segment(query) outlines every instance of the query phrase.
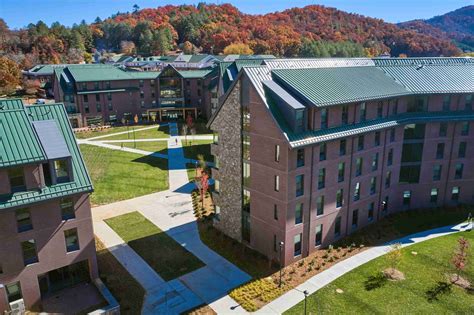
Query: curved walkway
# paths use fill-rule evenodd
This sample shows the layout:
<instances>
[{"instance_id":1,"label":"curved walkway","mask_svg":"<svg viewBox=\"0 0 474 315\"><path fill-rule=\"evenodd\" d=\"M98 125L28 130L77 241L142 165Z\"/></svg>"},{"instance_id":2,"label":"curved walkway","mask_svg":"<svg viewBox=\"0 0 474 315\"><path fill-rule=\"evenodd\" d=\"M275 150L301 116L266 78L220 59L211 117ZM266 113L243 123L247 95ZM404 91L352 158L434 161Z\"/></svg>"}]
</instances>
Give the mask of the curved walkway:
<instances>
[{"instance_id":1,"label":"curved walkway","mask_svg":"<svg viewBox=\"0 0 474 315\"><path fill-rule=\"evenodd\" d=\"M304 283L289 291L260 309L256 314L281 314L305 299L302 292L307 291L312 294L338 278L348 272L366 263L387 253L390 249L390 244L399 243L405 247L428 240L439 237L466 230L472 227L467 224L463 223L457 225L438 228L417 233L392 241L383 245L370 248L341 262L309 279ZM222 313L235 313L230 310L222 310Z\"/></svg>"}]
</instances>

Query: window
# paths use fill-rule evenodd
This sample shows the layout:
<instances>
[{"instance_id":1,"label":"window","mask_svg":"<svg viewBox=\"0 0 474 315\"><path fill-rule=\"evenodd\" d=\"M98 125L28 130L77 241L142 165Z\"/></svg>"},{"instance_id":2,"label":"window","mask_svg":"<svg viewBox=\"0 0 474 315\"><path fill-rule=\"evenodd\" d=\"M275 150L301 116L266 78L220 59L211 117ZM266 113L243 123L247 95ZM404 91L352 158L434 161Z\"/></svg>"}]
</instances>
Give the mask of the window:
<instances>
[{"instance_id":1,"label":"window","mask_svg":"<svg viewBox=\"0 0 474 315\"><path fill-rule=\"evenodd\" d=\"M277 252L278 245L277 244L277 237L274 233L273 238L273 248L274 252Z\"/></svg>"},{"instance_id":2,"label":"window","mask_svg":"<svg viewBox=\"0 0 474 315\"><path fill-rule=\"evenodd\" d=\"M89 105L88 104L84 104L84 109L85 113L89 113L90 112Z\"/></svg>"},{"instance_id":3,"label":"window","mask_svg":"<svg viewBox=\"0 0 474 315\"><path fill-rule=\"evenodd\" d=\"M473 96L474 95L470 94L465 96L465 109L466 111L470 111L472 110Z\"/></svg>"},{"instance_id":4,"label":"window","mask_svg":"<svg viewBox=\"0 0 474 315\"><path fill-rule=\"evenodd\" d=\"M300 224L302 223L303 219L303 205L304 204L300 203L296 205L295 212L295 225Z\"/></svg>"},{"instance_id":5,"label":"window","mask_svg":"<svg viewBox=\"0 0 474 315\"><path fill-rule=\"evenodd\" d=\"M361 192L360 191L360 184L358 181L355 185L353 200L356 201L360 200L360 196Z\"/></svg>"},{"instance_id":6,"label":"window","mask_svg":"<svg viewBox=\"0 0 474 315\"><path fill-rule=\"evenodd\" d=\"M358 137L358 151L360 151L364 149L364 136L362 135Z\"/></svg>"},{"instance_id":7,"label":"window","mask_svg":"<svg viewBox=\"0 0 474 315\"><path fill-rule=\"evenodd\" d=\"M439 133L439 137L446 137L447 133L447 129L448 125L447 123L440 123Z\"/></svg>"},{"instance_id":8,"label":"window","mask_svg":"<svg viewBox=\"0 0 474 315\"><path fill-rule=\"evenodd\" d=\"M396 99L392 102L393 104L392 111L392 115L397 115L398 113L398 99Z\"/></svg>"},{"instance_id":9,"label":"window","mask_svg":"<svg viewBox=\"0 0 474 315\"><path fill-rule=\"evenodd\" d=\"M214 191L218 193L220 192L220 181L216 179L214 181Z\"/></svg>"},{"instance_id":10,"label":"window","mask_svg":"<svg viewBox=\"0 0 474 315\"><path fill-rule=\"evenodd\" d=\"M319 171L318 178L318 189L322 189L325 188L325 168L321 168Z\"/></svg>"},{"instance_id":11,"label":"window","mask_svg":"<svg viewBox=\"0 0 474 315\"><path fill-rule=\"evenodd\" d=\"M340 156L344 156L346 153L346 141L347 140L343 139L341 140L340 141L340 150L339 154Z\"/></svg>"},{"instance_id":12,"label":"window","mask_svg":"<svg viewBox=\"0 0 474 315\"><path fill-rule=\"evenodd\" d=\"M370 183L370 193L371 195L376 193L376 177L372 177Z\"/></svg>"},{"instance_id":13,"label":"window","mask_svg":"<svg viewBox=\"0 0 474 315\"><path fill-rule=\"evenodd\" d=\"M469 122L463 122L461 126L461 135L466 136L469 134Z\"/></svg>"},{"instance_id":14,"label":"window","mask_svg":"<svg viewBox=\"0 0 474 315\"><path fill-rule=\"evenodd\" d=\"M97 89L95 90L99 89L99 82L94 82L94 89Z\"/></svg>"},{"instance_id":15,"label":"window","mask_svg":"<svg viewBox=\"0 0 474 315\"><path fill-rule=\"evenodd\" d=\"M328 109L326 108L322 108L320 113L321 117L321 129L326 129L328 126Z\"/></svg>"},{"instance_id":16,"label":"window","mask_svg":"<svg viewBox=\"0 0 474 315\"><path fill-rule=\"evenodd\" d=\"M452 194L451 198L453 201L457 201L459 199L460 189L460 188L456 186L452 188Z\"/></svg>"},{"instance_id":17,"label":"window","mask_svg":"<svg viewBox=\"0 0 474 315\"><path fill-rule=\"evenodd\" d=\"M275 203L274 207L273 216L275 220L278 220L278 207Z\"/></svg>"},{"instance_id":18,"label":"window","mask_svg":"<svg viewBox=\"0 0 474 315\"><path fill-rule=\"evenodd\" d=\"M279 162L280 158L280 147L279 145L275 145L275 161L278 162Z\"/></svg>"},{"instance_id":19,"label":"window","mask_svg":"<svg viewBox=\"0 0 474 315\"><path fill-rule=\"evenodd\" d=\"M356 159L356 174L354 175L359 176L362 174L363 160L361 157Z\"/></svg>"},{"instance_id":20,"label":"window","mask_svg":"<svg viewBox=\"0 0 474 315\"><path fill-rule=\"evenodd\" d=\"M368 220L369 222L373 221L374 217L374 202L373 202L369 204L368 211Z\"/></svg>"},{"instance_id":21,"label":"window","mask_svg":"<svg viewBox=\"0 0 474 315\"><path fill-rule=\"evenodd\" d=\"M372 171L373 171L377 170L378 166L378 163L379 153L375 153L373 156L372 161Z\"/></svg>"},{"instance_id":22,"label":"window","mask_svg":"<svg viewBox=\"0 0 474 315\"><path fill-rule=\"evenodd\" d=\"M296 121L295 126L296 132L300 132L303 131L304 123L304 111L302 110L297 110L296 113L296 118L295 116Z\"/></svg>"},{"instance_id":23,"label":"window","mask_svg":"<svg viewBox=\"0 0 474 315\"><path fill-rule=\"evenodd\" d=\"M417 183L419 182L420 170L421 166L419 165L404 165L406 166L401 166L400 170L400 174L399 183L406 184L413 183Z\"/></svg>"},{"instance_id":24,"label":"window","mask_svg":"<svg viewBox=\"0 0 474 315\"><path fill-rule=\"evenodd\" d=\"M418 96L420 97L415 97L413 102L409 102L407 106L407 112L421 112L425 110L426 105L427 101L427 97L425 96Z\"/></svg>"},{"instance_id":25,"label":"window","mask_svg":"<svg viewBox=\"0 0 474 315\"><path fill-rule=\"evenodd\" d=\"M322 238L323 226L324 225L320 224L316 226L315 233L315 246L318 246L322 244Z\"/></svg>"},{"instance_id":26,"label":"window","mask_svg":"<svg viewBox=\"0 0 474 315\"><path fill-rule=\"evenodd\" d=\"M422 158L423 150L423 143L404 143L402 149L402 155L401 162L404 163L417 162L421 162Z\"/></svg>"},{"instance_id":27,"label":"window","mask_svg":"<svg viewBox=\"0 0 474 315\"><path fill-rule=\"evenodd\" d=\"M56 182L59 183L63 183L68 182L70 181L69 172L69 164L67 160L63 159L64 160L55 160L54 162L54 166L56 177Z\"/></svg>"},{"instance_id":28,"label":"window","mask_svg":"<svg viewBox=\"0 0 474 315\"><path fill-rule=\"evenodd\" d=\"M326 160L326 143L321 143L320 146L320 156L319 154L320 161L322 161Z\"/></svg>"},{"instance_id":29,"label":"window","mask_svg":"<svg viewBox=\"0 0 474 315\"><path fill-rule=\"evenodd\" d=\"M250 136L248 135L243 135L242 140L242 155L243 159L248 160L250 160L250 153Z\"/></svg>"},{"instance_id":30,"label":"window","mask_svg":"<svg viewBox=\"0 0 474 315\"><path fill-rule=\"evenodd\" d=\"M417 140L424 139L425 129L425 124L409 124L404 126L404 140Z\"/></svg>"},{"instance_id":31,"label":"window","mask_svg":"<svg viewBox=\"0 0 474 315\"><path fill-rule=\"evenodd\" d=\"M316 213L317 216L325 214L324 213L324 195L320 195L322 196L318 196L316 206L317 206Z\"/></svg>"},{"instance_id":32,"label":"window","mask_svg":"<svg viewBox=\"0 0 474 315\"><path fill-rule=\"evenodd\" d=\"M16 283L9 284L5 286L8 302L11 303L22 299L22 293L21 289L20 282L14 282Z\"/></svg>"},{"instance_id":33,"label":"window","mask_svg":"<svg viewBox=\"0 0 474 315\"><path fill-rule=\"evenodd\" d=\"M300 175L296 176L296 197L302 196L304 193L304 175Z\"/></svg>"},{"instance_id":34,"label":"window","mask_svg":"<svg viewBox=\"0 0 474 315\"><path fill-rule=\"evenodd\" d=\"M302 247L301 244L302 234L298 234L294 236L294 255L295 257L301 255L301 251Z\"/></svg>"},{"instance_id":35,"label":"window","mask_svg":"<svg viewBox=\"0 0 474 315\"><path fill-rule=\"evenodd\" d=\"M436 155L436 159L443 159L444 155L444 147L445 149L444 143L438 143L437 146Z\"/></svg>"},{"instance_id":36,"label":"window","mask_svg":"<svg viewBox=\"0 0 474 315\"><path fill-rule=\"evenodd\" d=\"M389 188L391 184L391 171L387 171L386 173L385 184L385 188Z\"/></svg>"},{"instance_id":37,"label":"window","mask_svg":"<svg viewBox=\"0 0 474 315\"><path fill-rule=\"evenodd\" d=\"M144 96L144 91L140 91L140 98L142 98L143 100Z\"/></svg>"},{"instance_id":38,"label":"window","mask_svg":"<svg viewBox=\"0 0 474 315\"><path fill-rule=\"evenodd\" d=\"M99 114L102 110L101 105L100 103L99 103L96 104L96 109Z\"/></svg>"},{"instance_id":39,"label":"window","mask_svg":"<svg viewBox=\"0 0 474 315\"><path fill-rule=\"evenodd\" d=\"M445 111L449 111L450 107L451 99L451 95L444 95L443 99L442 110Z\"/></svg>"},{"instance_id":40,"label":"window","mask_svg":"<svg viewBox=\"0 0 474 315\"><path fill-rule=\"evenodd\" d=\"M28 231L33 229L32 221L31 220L30 211L27 209L19 209L15 211L17 224L17 229L18 233Z\"/></svg>"},{"instance_id":41,"label":"window","mask_svg":"<svg viewBox=\"0 0 474 315\"><path fill-rule=\"evenodd\" d=\"M155 80L150 80L150 86L154 86L155 84Z\"/></svg>"},{"instance_id":42,"label":"window","mask_svg":"<svg viewBox=\"0 0 474 315\"><path fill-rule=\"evenodd\" d=\"M96 102L100 102L100 94L95 94L95 96Z\"/></svg>"},{"instance_id":43,"label":"window","mask_svg":"<svg viewBox=\"0 0 474 315\"><path fill-rule=\"evenodd\" d=\"M403 194L403 205L410 205L411 199L411 191L404 191Z\"/></svg>"},{"instance_id":44,"label":"window","mask_svg":"<svg viewBox=\"0 0 474 315\"><path fill-rule=\"evenodd\" d=\"M375 131L374 140L374 146L379 146L380 144L380 138L381 134L378 130L376 133Z\"/></svg>"},{"instance_id":45,"label":"window","mask_svg":"<svg viewBox=\"0 0 474 315\"><path fill-rule=\"evenodd\" d=\"M301 167L305 165L305 160L304 149L298 149L297 152L297 167Z\"/></svg>"},{"instance_id":46,"label":"window","mask_svg":"<svg viewBox=\"0 0 474 315\"><path fill-rule=\"evenodd\" d=\"M87 90L87 84L86 83L82 83L82 87L81 85L82 89L83 90Z\"/></svg>"},{"instance_id":47,"label":"window","mask_svg":"<svg viewBox=\"0 0 474 315\"><path fill-rule=\"evenodd\" d=\"M113 107L112 103L108 103L108 109L109 111L113 111Z\"/></svg>"},{"instance_id":48,"label":"window","mask_svg":"<svg viewBox=\"0 0 474 315\"><path fill-rule=\"evenodd\" d=\"M438 190L437 188L433 188L431 189L430 198L430 202L432 203L436 203L438 198Z\"/></svg>"},{"instance_id":49,"label":"window","mask_svg":"<svg viewBox=\"0 0 474 315\"><path fill-rule=\"evenodd\" d=\"M24 265L26 266L38 262L38 258L37 256L35 240L31 239L31 240L21 242L21 246L23 254Z\"/></svg>"},{"instance_id":50,"label":"window","mask_svg":"<svg viewBox=\"0 0 474 315\"><path fill-rule=\"evenodd\" d=\"M442 165L435 165L433 168L433 181L439 181L441 178Z\"/></svg>"},{"instance_id":51,"label":"window","mask_svg":"<svg viewBox=\"0 0 474 315\"><path fill-rule=\"evenodd\" d=\"M106 89L110 89L111 83L110 85L110 81L106 81Z\"/></svg>"},{"instance_id":52,"label":"window","mask_svg":"<svg viewBox=\"0 0 474 315\"><path fill-rule=\"evenodd\" d=\"M387 162L387 166L391 166L393 163L393 149L391 148L388 153Z\"/></svg>"},{"instance_id":53,"label":"window","mask_svg":"<svg viewBox=\"0 0 474 315\"><path fill-rule=\"evenodd\" d=\"M459 145L458 154L458 158L465 158L466 154L467 144L466 142L460 142Z\"/></svg>"},{"instance_id":54,"label":"window","mask_svg":"<svg viewBox=\"0 0 474 315\"><path fill-rule=\"evenodd\" d=\"M455 166L455 179L462 179L463 171L463 163L457 163Z\"/></svg>"},{"instance_id":55,"label":"window","mask_svg":"<svg viewBox=\"0 0 474 315\"><path fill-rule=\"evenodd\" d=\"M359 120L360 122L364 122L366 119L366 103L364 102L362 103L360 103L359 112Z\"/></svg>"},{"instance_id":56,"label":"window","mask_svg":"<svg viewBox=\"0 0 474 315\"><path fill-rule=\"evenodd\" d=\"M74 229L66 230L64 231L66 247L66 251L69 252L75 251L79 250L79 242L78 237L77 230L75 227Z\"/></svg>"},{"instance_id":57,"label":"window","mask_svg":"<svg viewBox=\"0 0 474 315\"><path fill-rule=\"evenodd\" d=\"M144 80L139 80L139 87L143 87L144 85Z\"/></svg>"},{"instance_id":58,"label":"window","mask_svg":"<svg viewBox=\"0 0 474 315\"><path fill-rule=\"evenodd\" d=\"M338 165L338 182L340 182L344 181L345 165L345 163L344 162L340 162Z\"/></svg>"},{"instance_id":59,"label":"window","mask_svg":"<svg viewBox=\"0 0 474 315\"><path fill-rule=\"evenodd\" d=\"M352 215L352 229L357 228L358 222L358 209L354 209L356 210L353 210Z\"/></svg>"},{"instance_id":60,"label":"window","mask_svg":"<svg viewBox=\"0 0 474 315\"><path fill-rule=\"evenodd\" d=\"M341 234L341 217L337 217L335 221L335 229L334 231L335 237L339 237Z\"/></svg>"},{"instance_id":61,"label":"window","mask_svg":"<svg viewBox=\"0 0 474 315\"><path fill-rule=\"evenodd\" d=\"M83 96L83 102L86 103L88 102L88 95L86 94L84 95Z\"/></svg>"},{"instance_id":62,"label":"window","mask_svg":"<svg viewBox=\"0 0 474 315\"><path fill-rule=\"evenodd\" d=\"M377 118L382 118L383 116L383 103L384 102L380 101L377 106Z\"/></svg>"},{"instance_id":63,"label":"window","mask_svg":"<svg viewBox=\"0 0 474 315\"><path fill-rule=\"evenodd\" d=\"M390 142L394 142L395 140L395 130L393 127L390 131Z\"/></svg>"},{"instance_id":64,"label":"window","mask_svg":"<svg viewBox=\"0 0 474 315\"><path fill-rule=\"evenodd\" d=\"M60 201L60 206L62 218L62 220L66 220L73 219L75 218L74 205L73 199L71 198L62 198Z\"/></svg>"},{"instance_id":65,"label":"window","mask_svg":"<svg viewBox=\"0 0 474 315\"><path fill-rule=\"evenodd\" d=\"M220 216L221 210L220 206L216 205L215 206L215 217L218 221L220 220Z\"/></svg>"},{"instance_id":66,"label":"window","mask_svg":"<svg viewBox=\"0 0 474 315\"><path fill-rule=\"evenodd\" d=\"M343 189L339 189L336 194L336 208L339 208L343 206Z\"/></svg>"},{"instance_id":67,"label":"window","mask_svg":"<svg viewBox=\"0 0 474 315\"><path fill-rule=\"evenodd\" d=\"M274 180L274 189L277 193L278 192L280 187L279 186L279 176L277 175L275 175Z\"/></svg>"},{"instance_id":68,"label":"window","mask_svg":"<svg viewBox=\"0 0 474 315\"><path fill-rule=\"evenodd\" d=\"M345 105L343 106L342 107L341 119L342 125L347 125L348 123L348 107L349 106Z\"/></svg>"},{"instance_id":69,"label":"window","mask_svg":"<svg viewBox=\"0 0 474 315\"><path fill-rule=\"evenodd\" d=\"M215 169L219 169L220 167L219 157L217 156L213 156L214 160L214 167ZM249 167L248 165L249 169L245 171L248 171L248 176L250 176L250 166ZM244 163L247 164L249 163Z\"/></svg>"},{"instance_id":70,"label":"window","mask_svg":"<svg viewBox=\"0 0 474 315\"><path fill-rule=\"evenodd\" d=\"M17 192L26 190L26 188L23 168L19 167L15 167L8 170L8 174L11 190L13 192Z\"/></svg>"}]
</instances>

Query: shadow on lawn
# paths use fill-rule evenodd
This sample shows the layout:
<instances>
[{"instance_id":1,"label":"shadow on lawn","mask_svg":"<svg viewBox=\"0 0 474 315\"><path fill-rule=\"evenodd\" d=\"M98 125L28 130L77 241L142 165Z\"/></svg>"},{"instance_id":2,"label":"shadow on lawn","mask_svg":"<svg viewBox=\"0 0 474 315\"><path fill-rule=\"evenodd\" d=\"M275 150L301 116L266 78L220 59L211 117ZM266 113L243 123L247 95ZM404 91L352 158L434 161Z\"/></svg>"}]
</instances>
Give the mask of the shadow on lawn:
<instances>
[{"instance_id":1,"label":"shadow on lawn","mask_svg":"<svg viewBox=\"0 0 474 315\"><path fill-rule=\"evenodd\" d=\"M364 286L367 291L369 291L383 287L387 282L388 281L387 277L382 274L384 273L378 273L375 275L369 276L367 280L364 282Z\"/></svg>"},{"instance_id":2,"label":"shadow on lawn","mask_svg":"<svg viewBox=\"0 0 474 315\"><path fill-rule=\"evenodd\" d=\"M142 156L133 160L132 161L132 162L141 163L147 164L153 167L156 167L162 170L168 170L168 161L169 160L150 155L146 155L148 156ZM157 151L160 152L162 151Z\"/></svg>"},{"instance_id":3,"label":"shadow on lawn","mask_svg":"<svg viewBox=\"0 0 474 315\"><path fill-rule=\"evenodd\" d=\"M437 284L430 289L425 292L425 295L427 299L427 301L431 303L435 301L439 300L439 296L442 295L450 293L453 285L444 281L438 281Z\"/></svg>"}]
</instances>

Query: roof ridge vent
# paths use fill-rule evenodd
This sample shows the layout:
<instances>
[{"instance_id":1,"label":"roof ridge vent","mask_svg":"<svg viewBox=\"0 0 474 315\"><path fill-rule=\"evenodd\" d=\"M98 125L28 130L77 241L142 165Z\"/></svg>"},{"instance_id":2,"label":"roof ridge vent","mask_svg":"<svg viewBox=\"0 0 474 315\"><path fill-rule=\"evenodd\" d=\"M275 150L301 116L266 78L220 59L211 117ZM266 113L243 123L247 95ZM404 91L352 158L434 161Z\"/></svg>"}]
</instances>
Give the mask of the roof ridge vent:
<instances>
[{"instance_id":1,"label":"roof ridge vent","mask_svg":"<svg viewBox=\"0 0 474 315\"><path fill-rule=\"evenodd\" d=\"M420 70L424 68L426 66L422 64L419 64L416 68L416 70Z\"/></svg>"}]
</instances>

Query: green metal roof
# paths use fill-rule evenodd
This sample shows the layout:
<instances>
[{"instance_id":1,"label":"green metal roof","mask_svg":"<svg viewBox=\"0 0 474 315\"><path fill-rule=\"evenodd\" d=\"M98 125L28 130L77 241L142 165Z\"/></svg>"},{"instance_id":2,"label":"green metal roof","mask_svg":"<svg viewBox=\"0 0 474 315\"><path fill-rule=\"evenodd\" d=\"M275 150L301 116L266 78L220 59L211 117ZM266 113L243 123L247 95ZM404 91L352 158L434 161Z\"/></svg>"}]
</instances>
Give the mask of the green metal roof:
<instances>
[{"instance_id":1,"label":"green metal roof","mask_svg":"<svg viewBox=\"0 0 474 315\"><path fill-rule=\"evenodd\" d=\"M186 79L197 78L204 78L212 72L212 69L207 69L209 70L178 70L179 74L181 74L182 77Z\"/></svg>"},{"instance_id":2,"label":"green metal roof","mask_svg":"<svg viewBox=\"0 0 474 315\"><path fill-rule=\"evenodd\" d=\"M65 109L63 104L49 104L45 105L40 105L28 106L22 110L16 110L17 113L23 112L24 117L27 117L29 124L17 132L17 135L24 133L28 134L34 132L30 121L55 120L63 136L72 158L73 180L72 182L65 183L48 186L40 190L21 192L0 196L0 209L4 209L12 207L22 206L55 198L82 193L92 192L93 189L91 181L80 152Z\"/></svg>"},{"instance_id":3,"label":"green metal roof","mask_svg":"<svg viewBox=\"0 0 474 315\"><path fill-rule=\"evenodd\" d=\"M359 102L400 96L410 94L402 85L397 83L383 72L375 67L368 66L366 67L349 67L327 68L295 69L278 69L272 70L273 79L280 83L306 101L317 106L325 106L355 102Z\"/></svg>"},{"instance_id":4,"label":"green metal roof","mask_svg":"<svg viewBox=\"0 0 474 315\"><path fill-rule=\"evenodd\" d=\"M401 65L387 66L379 66L385 73L393 78L413 94L446 93L472 93L474 90L474 63L464 63L444 65L437 63L435 64Z\"/></svg>"},{"instance_id":5,"label":"green metal roof","mask_svg":"<svg viewBox=\"0 0 474 315\"><path fill-rule=\"evenodd\" d=\"M74 65L72 66L68 66L67 69L71 75L73 79L77 82L109 81L118 80L129 80L134 78L130 73L120 69L112 65Z\"/></svg>"},{"instance_id":6,"label":"green metal roof","mask_svg":"<svg viewBox=\"0 0 474 315\"><path fill-rule=\"evenodd\" d=\"M21 99L0 99L0 109L6 110L23 109L23 103Z\"/></svg>"},{"instance_id":7,"label":"green metal roof","mask_svg":"<svg viewBox=\"0 0 474 315\"><path fill-rule=\"evenodd\" d=\"M9 167L27 163L40 162L46 160L46 157L38 138L24 109L15 109L11 110L0 110L0 168Z\"/></svg>"}]
</instances>

